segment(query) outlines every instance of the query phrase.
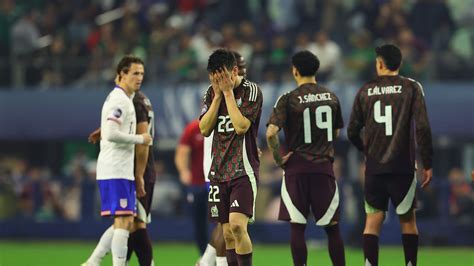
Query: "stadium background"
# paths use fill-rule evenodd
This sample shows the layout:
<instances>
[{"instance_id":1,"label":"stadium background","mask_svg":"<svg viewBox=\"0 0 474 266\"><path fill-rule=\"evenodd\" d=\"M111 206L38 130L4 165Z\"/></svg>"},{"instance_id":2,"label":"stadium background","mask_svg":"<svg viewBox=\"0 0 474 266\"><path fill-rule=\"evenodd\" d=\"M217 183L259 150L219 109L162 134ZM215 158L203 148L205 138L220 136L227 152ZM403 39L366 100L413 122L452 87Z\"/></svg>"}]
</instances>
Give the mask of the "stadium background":
<instances>
[{"instance_id":1,"label":"stadium background","mask_svg":"<svg viewBox=\"0 0 474 266\"><path fill-rule=\"evenodd\" d=\"M206 62L213 48L224 46L239 51L247 60L249 78L261 84L264 95L263 124L267 121L269 112L278 95L293 88L289 59L294 51L309 49L320 57L322 64L317 79L332 88L340 98L346 123L356 89L366 80L373 76L374 46L386 42L393 42L400 46L405 57L401 74L420 80L424 86L434 137L435 154L434 181L427 190L419 190L418 219L421 237L420 265L474 265L474 194L470 176L474 163L474 118L472 107L474 100L474 0L257 0L153 0L133 1L99 0L2 0L0 8L0 265L78 265L87 257L99 235L110 222L98 216L98 198L95 182L95 162L99 147L86 143L87 134L99 125L100 108L114 78L114 67L120 57L131 52L146 60L145 92L154 103L158 139L156 148L158 176L153 207L153 222L150 227L155 246L155 262L159 265L193 265L199 254L191 243L193 235L183 187L179 183L173 162L174 148L185 124L195 118L200 109L200 98L207 85ZM291 257L287 241L289 234L288 225L276 222L281 174L273 165L265 145L263 125L260 130L260 144L263 149L260 186L257 201L257 223L249 228L256 243L255 265L290 265ZM348 248L348 265L361 265L360 236L363 224L363 206L361 184L361 157L343 135L337 143L336 173L341 187L344 240ZM401 265L402 259L398 222L391 209L381 237L382 247L381 265ZM328 265L323 232L311 226L307 237L310 244L310 264Z\"/></svg>"}]
</instances>

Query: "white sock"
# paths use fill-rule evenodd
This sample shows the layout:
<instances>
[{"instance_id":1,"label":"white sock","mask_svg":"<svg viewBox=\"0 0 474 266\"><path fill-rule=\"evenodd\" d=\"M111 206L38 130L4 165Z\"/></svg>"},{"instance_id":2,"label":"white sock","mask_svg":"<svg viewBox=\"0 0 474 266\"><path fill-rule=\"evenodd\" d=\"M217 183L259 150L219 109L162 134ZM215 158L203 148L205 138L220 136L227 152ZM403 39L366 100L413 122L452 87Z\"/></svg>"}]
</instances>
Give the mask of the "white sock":
<instances>
[{"instance_id":1,"label":"white sock","mask_svg":"<svg viewBox=\"0 0 474 266\"><path fill-rule=\"evenodd\" d=\"M112 238L113 236L114 230L113 226L110 226L103 234L100 239L96 247L91 255L87 261L87 263L94 266L97 265L97 266L101 264L102 259L111 249Z\"/></svg>"},{"instance_id":2,"label":"white sock","mask_svg":"<svg viewBox=\"0 0 474 266\"><path fill-rule=\"evenodd\" d=\"M113 266L124 266L126 262L127 250L127 244L129 236L129 232L130 231L123 229L118 228L114 230L111 247L112 254L113 260Z\"/></svg>"},{"instance_id":3,"label":"white sock","mask_svg":"<svg viewBox=\"0 0 474 266\"><path fill-rule=\"evenodd\" d=\"M205 251L200 260L200 265L205 266L212 266L215 264L216 258L216 249L209 244L208 244Z\"/></svg>"},{"instance_id":4,"label":"white sock","mask_svg":"<svg viewBox=\"0 0 474 266\"><path fill-rule=\"evenodd\" d=\"M227 259L224 255L224 257L216 257L216 266L228 266L227 261Z\"/></svg>"}]
</instances>

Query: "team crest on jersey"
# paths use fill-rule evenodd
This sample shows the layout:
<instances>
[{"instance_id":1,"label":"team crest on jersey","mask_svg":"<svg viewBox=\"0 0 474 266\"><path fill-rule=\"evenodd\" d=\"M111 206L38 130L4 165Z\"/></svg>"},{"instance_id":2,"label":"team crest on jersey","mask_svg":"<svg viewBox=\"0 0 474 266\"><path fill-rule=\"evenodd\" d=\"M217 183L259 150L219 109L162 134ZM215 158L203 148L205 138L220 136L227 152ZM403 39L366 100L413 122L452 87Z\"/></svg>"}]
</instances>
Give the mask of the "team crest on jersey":
<instances>
[{"instance_id":1,"label":"team crest on jersey","mask_svg":"<svg viewBox=\"0 0 474 266\"><path fill-rule=\"evenodd\" d=\"M122 110L119 108L118 108L113 111L113 115L117 118L120 118L122 114Z\"/></svg>"},{"instance_id":2,"label":"team crest on jersey","mask_svg":"<svg viewBox=\"0 0 474 266\"><path fill-rule=\"evenodd\" d=\"M126 208L128 204L128 200L125 198L122 199L121 198L119 203L121 208Z\"/></svg>"},{"instance_id":3,"label":"team crest on jersey","mask_svg":"<svg viewBox=\"0 0 474 266\"><path fill-rule=\"evenodd\" d=\"M241 107L242 103L242 98L238 98L240 99L236 99L236 102L238 107Z\"/></svg>"},{"instance_id":4,"label":"team crest on jersey","mask_svg":"<svg viewBox=\"0 0 474 266\"><path fill-rule=\"evenodd\" d=\"M219 217L218 210L216 205L215 205L211 207L211 217Z\"/></svg>"}]
</instances>

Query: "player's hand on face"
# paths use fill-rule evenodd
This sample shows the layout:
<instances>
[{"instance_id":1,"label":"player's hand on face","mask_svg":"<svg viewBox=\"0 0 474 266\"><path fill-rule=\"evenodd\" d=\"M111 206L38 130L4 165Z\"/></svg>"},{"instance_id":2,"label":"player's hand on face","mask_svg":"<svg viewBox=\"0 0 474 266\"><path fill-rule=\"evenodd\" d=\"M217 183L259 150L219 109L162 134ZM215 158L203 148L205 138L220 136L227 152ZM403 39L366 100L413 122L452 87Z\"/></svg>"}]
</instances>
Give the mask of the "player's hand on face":
<instances>
[{"instance_id":1,"label":"player's hand on face","mask_svg":"<svg viewBox=\"0 0 474 266\"><path fill-rule=\"evenodd\" d=\"M422 183L421 186L423 188L427 187L429 184L432 178L433 173L432 170L433 169L423 169L423 174L424 178Z\"/></svg>"},{"instance_id":2,"label":"player's hand on face","mask_svg":"<svg viewBox=\"0 0 474 266\"><path fill-rule=\"evenodd\" d=\"M136 189L137 197L140 198L145 197L146 195L145 187L144 185L144 181L143 177L138 177L140 178L136 178Z\"/></svg>"},{"instance_id":3,"label":"player's hand on face","mask_svg":"<svg viewBox=\"0 0 474 266\"><path fill-rule=\"evenodd\" d=\"M288 153L282 157L282 158L281 162L277 162L277 165L282 168L285 166L291 156L292 156L293 152L290 152Z\"/></svg>"},{"instance_id":4,"label":"player's hand on face","mask_svg":"<svg viewBox=\"0 0 474 266\"><path fill-rule=\"evenodd\" d=\"M95 144L100 140L101 136L101 134L100 129L97 129L88 136L88 142L94 144Z\"/></svg>"},{"instance_id":5,"label":"player's hand on face","mask_svg":"<svg viewBox=\"0 0 474 266\"><path fill-rule=\"evenodd\" d=\"M218 71L218 80L220 88L223 92L233 91L233 82L231 74L227 69L226 67L222 68Z\"/></svg>"},{"instance_id":6,"label":"player's hand on face","mask_svg":"<svg viewBox=\"0 0 474 266\"><path fill-rule=\"evenodd\" d=\"M140 135L144 136L143 137L144 141L144 143L142 144L149 145L152 143L152 138L150 134L146 133Z\"/></svg>"},{"instance_id":7,"label":"player's hand on face","mask_svg":"<svg viewBox=\"0 0 474 266\"><path fill-rule=\"evenodd\" d=\"M216 73L212 73L210 76L210 79L213 90L215 96L221 96L221 92L222 93L219 87L219 84L217 79L217 75Z\"/></svg>"}]
</instances>

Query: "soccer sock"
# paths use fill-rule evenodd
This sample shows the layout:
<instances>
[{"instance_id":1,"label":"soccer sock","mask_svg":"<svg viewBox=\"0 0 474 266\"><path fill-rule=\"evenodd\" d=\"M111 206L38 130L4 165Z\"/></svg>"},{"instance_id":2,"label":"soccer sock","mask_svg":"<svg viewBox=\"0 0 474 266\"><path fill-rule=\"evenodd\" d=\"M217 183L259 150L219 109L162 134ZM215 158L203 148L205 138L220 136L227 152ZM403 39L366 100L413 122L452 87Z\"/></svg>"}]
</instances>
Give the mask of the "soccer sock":
<instances>
[{"instance_id":1,"label":"soccer sock","mask_svg":"<svg viewBox=\"0 0 474 266\"><path fill-rule=\"evenodd\" d=\"M200 260L200 264L204 266L210 265L214 265L216 261L216 250L214 247L209 244L208 244Z\"/></svg>"},{"instance_id":2,"label":"soccer sock","mask_svg":"<svg viewBox=\"0 0 474 266\"><path fill-rule=\"evenodd\" d=\"M134 233L130 233L128 240L127 247L127 256L126 261L129 262L133 253L133 252L135 249L135 231Z\"/></svg>"},{"instance_id":3,"label":"soccer sock","mask_svg":"<svg viewBox=\"0 0 474 266\"><path fill-rule=\"evenodd\" d=\"M143 228L135 231L132 235L134 235L135 240L134 241L135 243L134 250L137 256L139 263L139 265L143 266L147 266L152 265L153 256L153 252L151 240L148 233L147 229Z\"/></svg>"},{"instance_id":4,"label":"soccer sock","mask_svg":"<svg viewBox=\"0 0 474 266\"><path fill-rule=\"evenodd\" d=\"M237 254L238 265L241 266L252 266L252 251L251 253L245 254Z\"/></svg>"},{"instance_id":5,"label":"soccer sock","mask_svg":"<svg viewBox=\"0 0 474 266\"><path fill-rule=\"evenodd\" d=\"M102 259L111 249L112 238L114 233L114 229L111 225L103 234L100 239L96 247L91 255L87 261L89 264L96 265L100 265Z\"/></svg>"},{"instance_id":6,"label":"soccer sock","mask_svg":"<svg viewBox=\"0 0 474 266\"><path fill-rule=\"evenodd\" d=\"M121 266L125 265L127 253L127 244L129 236L129 231L124 229L116 228L114 231L112 241L111 248L113 260L113 266Z\"/></svg>"},{"instance_id":7,"label":"soccer sock","mask_svg":"<svg viewBox=\"0 0 474 266\"><path fill-rule=\"evenodd\" d=\"M301 224L291 223L291 239L290 243L291 247L291 251L294 265L297 266L305 266L307 262L307 248L305 240L305 229L306 225L305 224Z\"/></svg>"},{"instance_id":8,"label":"soccer sock","mask_svg":"<svg viewBox=\"0 0 474 266\"><path fill-rule=\"evenodd\" d=\"M417 261L418 241L418 235L414 234L402 234L402 239L405 257L405 262L407 266L415 266L417 265Z\"/></svg>"},{"instance_id":9,"label":"soccer sock","mask_svg":"<svg viewBox=\"0 0 474 266\"><path fill-rule=\"evenodd\" d=\"M231 250L226 250L226 255L228 266L238 266L237 255L235 249L229 249Z\"/></svg>"},{"instance_id":10,"label":"soccer sock","mask_svg":"<svg viewBox=\"0 0 474 266\"><path fill-rule=\"evenodd\" d=\"M379 249L378 240L378 236L371 234L364 234L363 237L364 259L365 257L365 266L378 266L378 255Z\"/></svg>"},{"instance_id":11,"label":"soccer sock","mask_svg":"<svg viewBox=\"0 0 474 266\"><path fill-rule=\"evenodd\" d=\"M345 256L344 245L341 237L339 228L338 224L336 224L331 226L325 227L325 230L327 234L328 238L328 248L331 260L333 264L333 266L344 266L345 264Z\"/></svg>"},{"instance_id":12,"label":"soccer sock","mask_svg":"<svg viewBox=\"0 0 474 266\"><path fill-rule=\"evenodd\" d=\"M228 266L227 259L226 257L216 257L216 266Z\"/></svg>"}]
</instances>

